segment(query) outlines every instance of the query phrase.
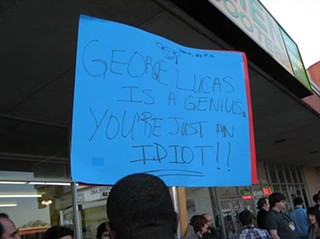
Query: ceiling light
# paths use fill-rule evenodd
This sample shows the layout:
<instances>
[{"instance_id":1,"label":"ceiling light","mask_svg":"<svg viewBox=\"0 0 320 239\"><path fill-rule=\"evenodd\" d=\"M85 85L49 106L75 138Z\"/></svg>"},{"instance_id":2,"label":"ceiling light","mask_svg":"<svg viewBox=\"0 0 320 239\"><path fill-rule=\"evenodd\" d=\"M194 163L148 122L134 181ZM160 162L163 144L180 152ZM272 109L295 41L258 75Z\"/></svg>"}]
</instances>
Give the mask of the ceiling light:
<instances>
[{"instance_id":1,"label":"ceiling light","mask_svg":"<svg viewBox=\"0 0 320 239\"><path fill-rule=\"evenodd\" d=\"M0 198L39 198L43 196L39 194L0 194Z\"/></svg>"},{"instance_id":2,"label":"ceiling light","mask_svg":"<svg viewBox=\"0 0 320 239\"><path fill-rule=\"evenodd\" d=\"M52 200L48 199L50 200L42 200L41 203L43 205L47 205L45 206L52 204Z\"/></svg>"},{"instance_id":3,"label":"ceiling light","mask_svg":"<svg viewBox=\"0 0 320 239\"><path fill-rule=\"evenodd\" d=\"M0 207L13 207L17 206L17 203L0 203Z\"/></svg>"},{"instance_id":4,"label":"ceiling light","mask_svg":"<svg viewBox=\"0 0 320 239\"><path fill-rule=\"evenodd\" d=\"M36 185L50 185L65 186L69 186L72 184L69 182L39 182L41 181L37 182L33 182L19 181L0 181L0 184L14 184L21 185L25 184Z\"/></svg>"},{"instance_id":5,"label":"ceiling light","mask_svg":"<svg viewBox=\"0 0 320 239\"><path fill-rule=\"evenodd\" d=\"M45 182L28 182L28 184L35 185L45 185Z\"/></svg>"},{"instance_id":6,"label":"ceiling light","mask_svg":"<svg viewBox=\"0 0 320 239\"><path fill-rule=\"evenodd\" d=\"M70 186L70 183L58 182L28 182L28 184L33 185L49 185L64 186Z\"/></svg>"},{"instance_id":7,"label":"ceiling light","mask_svg":"<svg viewBox=\"0 0 320 239\"><path fill-rule=\"evenodd\" d=\"M56 185L59 186L57 185L66 186L70 186L70 183L56 182L46 182L46 185Z\"/></svg>"},{"instance_id":8,"label":"ceiling light","mask_svg":"<svg viewBox=\"0 0 320 239\"><path fill-rule=\"evenodd\" d=\"M0 181L0 184L26 184L27 182L12 181Z\"/></svg>"}]
</instances>

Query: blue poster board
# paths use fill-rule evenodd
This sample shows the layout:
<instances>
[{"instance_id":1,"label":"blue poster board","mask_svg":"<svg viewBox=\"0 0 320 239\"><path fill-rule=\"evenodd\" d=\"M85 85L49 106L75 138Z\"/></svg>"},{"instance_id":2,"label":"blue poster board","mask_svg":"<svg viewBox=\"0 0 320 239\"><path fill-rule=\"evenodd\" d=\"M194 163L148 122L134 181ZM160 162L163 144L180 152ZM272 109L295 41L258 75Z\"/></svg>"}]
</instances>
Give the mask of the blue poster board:
<instances>
[{"instance_id":1,"label":"blue poster board","mask_svg":"<svg viewBox=\"0 0 320 239\"><path fill-rule=\"evenodd\" d=\"M255 159L251 119L251 111L248 90L248 82L246 61L244 53L196 49L183 46L164 38L127 25L81 15L79 24L72 131L71 158L71 171L73 181L94 184L113 184L125 175L140 172L148 173L161 177L168 186L232 186L251 185L251 160Z\"/></svg>"}]
</instances>

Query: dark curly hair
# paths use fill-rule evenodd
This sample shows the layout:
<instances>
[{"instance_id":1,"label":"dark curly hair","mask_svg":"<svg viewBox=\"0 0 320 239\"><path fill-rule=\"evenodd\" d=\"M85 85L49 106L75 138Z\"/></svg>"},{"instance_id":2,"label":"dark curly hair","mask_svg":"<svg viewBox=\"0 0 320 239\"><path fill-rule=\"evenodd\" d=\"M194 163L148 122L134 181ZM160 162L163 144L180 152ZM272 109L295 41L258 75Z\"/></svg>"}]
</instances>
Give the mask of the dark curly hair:
<instances>
[{"instance_id":1,"label":"dark curly hair","mask_svg":"<svg viewBox=\"0 0 320 239\"><path fill-rule=\"evenodd\" d=\"M133 174L123 178L116 183L111 190L107 202L107 213L110 225L115 232L118 239L129 239L150 238L157 239L170 238L174 239L177 226L177 219L172 200L167 185L158 177L147 174Z\"/></svg>"},{"instance_id":2,"label":"dark curly hair","mask_svg":"<svg viewBox=\"0 0 320 239\"><path fill-rule=\"evenodd\" d=\"M74 231L69 228L61 226L53 226L47 230L44 234L43 239L60 239L60 238L65 236L69 236L73 237L74 235Z\"/></svg>"}]
</instances>

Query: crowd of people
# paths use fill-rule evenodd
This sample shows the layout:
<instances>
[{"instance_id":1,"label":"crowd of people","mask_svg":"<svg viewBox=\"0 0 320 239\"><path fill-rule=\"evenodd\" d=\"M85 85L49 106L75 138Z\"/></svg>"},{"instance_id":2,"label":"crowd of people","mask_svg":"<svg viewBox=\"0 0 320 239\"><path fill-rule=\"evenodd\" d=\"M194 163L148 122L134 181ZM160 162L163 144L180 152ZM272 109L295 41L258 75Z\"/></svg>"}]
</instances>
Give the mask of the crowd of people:
<instances>
[{"instance_id":1,"label":"crowd of people","mask_svg":"<svg viewBox=\"0 0 320 239\"><path fill-rule=\"evenodd\" d=\"M178 225L178 217L174 209L173 203L167 186L160 178L146 174L132 174L121 179L114 185L110 192L107 203L107 213L109 221L101 223L97 228L96 239L139 239L143 238L148 239L175 239ZM258 211L256 221L252 212L246 209L239 213L239 220L242 226L233 238L236 239L320 239L320 191L312 197L316 204L306 210L303 205L303 199L299 197L294 198L294 210L288 214L285 212L286 204L286 198L284 194L277 192L272 193L268 198L260 198L257 203ZM200 215L193 215L190 220L184 239L223 239L222 233L215 228L215 220L210 214L205 213ZM14 223L6 213L0 213L0 239L21 239ZM43 239L73 239L74 234L72 229L62 226L52 226L43 234Z\"/></svg>"},{"instance_id":2,"label":"crowd of people","mask_svg":"<svg viewBox=\"0 0 320 239\"><path fill-rule=\"evenodd\" d=\"M259 210L257 214L257 227L254 226L254 216L249 210L245 210L240 213L239 219L243 227L239 233L235 236L235 239L251 239L253 238L266 239L270 238L275 239L320 239L320 232L319 228L320 222L320 212L319 208L320 204L320 191L312 197L316 204L306 210L303 205L303 199L299 197L294 198L293 202L295 207L289 215L285 212L286 204L286 198L284 194L277 192L271 194L268 199L266 198L262 198L258 200L257 205Z\"/></svg>"}]
</instances>

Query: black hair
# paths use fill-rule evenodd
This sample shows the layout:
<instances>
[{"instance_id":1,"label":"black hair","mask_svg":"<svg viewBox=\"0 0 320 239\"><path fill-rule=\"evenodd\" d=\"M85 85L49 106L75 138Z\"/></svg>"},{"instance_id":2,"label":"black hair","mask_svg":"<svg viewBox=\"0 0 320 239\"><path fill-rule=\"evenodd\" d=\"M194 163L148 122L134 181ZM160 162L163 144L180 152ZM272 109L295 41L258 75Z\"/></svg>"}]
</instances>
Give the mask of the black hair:
<instances>
[{"instance_id":1,"label":"black hair","mask_svg":"<svg viewBox=\"0 0 320 239\"><path fill-rule=\"evenodd\" d=\"M60 239L61 237L70 235L72 238L74 235L74 233L72 229L62 226L53 226L47 230L44 234L43 239Z\"/></svg>"},{"instance_id":2,"label":"black hair","mask_svg":"<svg viewBox=\"0 0 320 239\"><path fill-rule=\"evenodd\" d=\"M307 209L307 213L308 217L310 215L314 215L316 219L316 220L320 226L320 211L318 207L316 206L314 206Z\"/></svg>"},{"instance_id":3,"label":"black hair","mask_svg":"<svg viewBox=\"0 0 320 239\"><path fill-rule=\"evenodd\" d=\"M243 226L250 225L253 223L254 216L253 215L250 211L246 209L247 210L242 210L244 211L240 212L239 217L239 219Z\"/></svg>"},{"instance_id":4,"label":"black hair","mask_svg":"<svg viewBox=\"0 0 320 239\"><path fill-rule=\"evenodd\" d=\"M294 206L301 205L303 203L303 199L300 197L295 197L293 201L294 202Z\"/></svg>"},{"instance_id":5,"label":"black hair","mask_svg":"<svg viewBox=\"0 0 320 239\"><path fill-rule=\"evenodd\" d=\"M316 203L318 203L319 197L319 193L315 194L313 196L313 201Z\"/></svg>"},{"instance_id":6,"label":"black hair","mask_svg":"<svg viewBox=\"0 0 320 239\"><path fill-rule=\"evenodd\" d=\"M276 192L272 193L269 197L269 203L271 208L275 206L275 204L283 200L287 200L286 199L285 195L279 192Z\"/></svg>"},{"instance_id":7,"label":"black hair","mask_svg":"<svg viewBox=\"0 0 320 239\"><path fill-rule=\"evenodd\" d=\"M190 224L194 229L195 233L200 232L202 227L207 223L207 218L206 220L205 216L201 215L194 215L190 220Z\"/></svg>"},{"instance_id":8,"label":"black hair","mask_svg":"<svg viewBox=\"0 0 320 239\"><path fill-rule=\"evenodd\" d=\"M123 178L116 183L111 190L107 202L107 213L110 225L115 232L118 239L152 238L157 239L170 238L174 239L177 226L177 216L174 210L173 203L168 188L162 180L156 176L145 174L133 174Z\"/></svg>"},{"instance_id":9,"label":"black hair","mask_svg":"<svg viewBox=\"0 0 320 239\"><path fill-rule=\"evenodd\" d=\"M260 209L264 206L263 205L267 203L267 199L264 197L260 198L257 202L257 208Z\"/></svg>"},{"instance_id":10,"label":"black hair","mask_svg":"<svg viewBox=\"0 0 320 239\"><path fill-rule=\"evenodd\" d=\"M106 226L106 222L104 222L100 224L97 228L96 239L101 239L102 234L106 231L107 231Z\"/></svg>"},{"instance_id":11,"label":"black hair","mask_svg":"<svg viewBox=\"0 0 320 239\"><path fill-rule=\"evenodd\" d=\"M8 214L4 213L0 213L0 218L4 218L9 219L9 218Z\"/></svg>"}]
</instances>

